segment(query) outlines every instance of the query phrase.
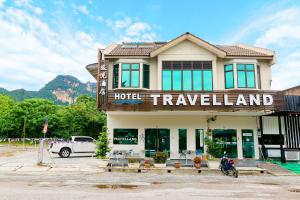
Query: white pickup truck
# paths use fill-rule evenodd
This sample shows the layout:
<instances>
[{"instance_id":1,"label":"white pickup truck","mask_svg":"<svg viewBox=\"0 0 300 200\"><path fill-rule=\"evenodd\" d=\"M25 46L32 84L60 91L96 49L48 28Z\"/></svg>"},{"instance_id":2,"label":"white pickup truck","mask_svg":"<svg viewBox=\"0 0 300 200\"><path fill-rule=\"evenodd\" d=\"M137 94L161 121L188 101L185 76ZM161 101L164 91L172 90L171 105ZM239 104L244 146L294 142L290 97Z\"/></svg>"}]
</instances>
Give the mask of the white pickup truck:
<instances>
[{"instance_id":1,"label":"white pickup truck","mask_svg":"<svg viewBox=\"0 0 300 200\"><path fill-rule=\"evenodd\" d=\"M52 153L57 153L60 157L64 158L68 158L69 157L71 153L89 153L94 154L96 151L96 141L92 137L86 136L72 136L69 141L56 141L50 142L49 147L49 152Z\"/></svg>"}]
</instances>

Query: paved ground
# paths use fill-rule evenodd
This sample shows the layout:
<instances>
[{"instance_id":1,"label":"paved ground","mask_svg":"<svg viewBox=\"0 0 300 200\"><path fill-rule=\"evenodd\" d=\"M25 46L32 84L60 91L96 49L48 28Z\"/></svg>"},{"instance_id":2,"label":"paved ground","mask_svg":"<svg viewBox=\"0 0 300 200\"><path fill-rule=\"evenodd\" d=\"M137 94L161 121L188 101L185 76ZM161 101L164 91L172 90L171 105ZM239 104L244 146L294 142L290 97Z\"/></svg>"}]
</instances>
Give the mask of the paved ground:
<instances>
[{"instance_id":1,"label":"paved ground","mask_svg":"<svg viewBox=\"0 0 300 200\"><path fill-rule=\"evenodd\" d=\"M98 171L101 161L92 157L75 157L68 159L54 158L55 168L49 171L43 170L38 171L29 169L36 163L37 157L36 150L21 151L19 150L13 150L11 154L6 154L4 150L0 148L0 199L6 200L17 199L27 200L50 199L107 199L111 200L118 199L183 199L187 200L200 199L235 199L239 198L246 199L300 199L300 176L274 176L270 175L248 176L241 176L237 179L218 175L204 175L200 174L190 175L184 175L145 173L113 173ZM23 167L16 171L8 170L4 170L17 165L23 165ZM79 170L60 171L60 168L66 168L71 169L78 168ZM39 169L46 169L42 167Z\"/></svg>"},{"instance_id":2,"label":"paved ground","mask_svg":"<svg viewBox=\"0 0 300 200\"><path fill-rule=\"evenodd\" d=\"M52 173L37 173L33 174L25 173L16 173L6 174L0 173L0 187L1 199L28 199L32 200L39 199L47 199L51 200L64 199L135 199L235 199L239 198L246 199L300 199L300 177L294 177L254 176L240 176L237 180L231 177L200 175L144 174L114 173L106 173L97 174L83 173L66 173L62 174Z\"/></svg>"}]
</instances>

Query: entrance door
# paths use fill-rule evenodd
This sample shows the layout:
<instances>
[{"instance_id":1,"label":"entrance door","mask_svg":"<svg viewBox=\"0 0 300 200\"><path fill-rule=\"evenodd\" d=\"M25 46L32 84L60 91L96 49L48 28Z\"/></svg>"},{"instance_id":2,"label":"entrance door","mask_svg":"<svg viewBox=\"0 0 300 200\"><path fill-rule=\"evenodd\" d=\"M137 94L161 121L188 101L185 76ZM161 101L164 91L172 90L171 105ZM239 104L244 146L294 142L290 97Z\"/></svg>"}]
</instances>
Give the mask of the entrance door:
<instances>
[{"instance_id":1,"label":"entrance door","mask_svg":"<svg viewBox=\"0 0 300 200\"><path fill-rule=\"evenodd\" d=\"M170 150L170 130L168 129L145 129L145 156L147 157L151 157L154 153L158 151L163 152L167 152L169 156Z\"/></svg>"},{"instance_id":2,"label":"entrance door","mask_svg":"<svg viewBox=\"0 0 300 200\"><path fill-rule=\"evenodd\" d=\"M243 129L242 132L242 137L243 153L243 157L246 158L253 158L254 156L254 149L253 134L253 130Z\"/></svg>"}]
</instances>

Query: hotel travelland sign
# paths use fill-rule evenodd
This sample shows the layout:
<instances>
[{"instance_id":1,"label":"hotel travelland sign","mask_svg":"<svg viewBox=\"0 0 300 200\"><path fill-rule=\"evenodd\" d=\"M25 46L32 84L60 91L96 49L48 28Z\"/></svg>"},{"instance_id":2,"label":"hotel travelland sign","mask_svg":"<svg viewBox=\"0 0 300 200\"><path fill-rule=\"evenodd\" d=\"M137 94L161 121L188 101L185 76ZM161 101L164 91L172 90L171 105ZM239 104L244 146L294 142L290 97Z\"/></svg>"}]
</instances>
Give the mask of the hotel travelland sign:
<instances>
[{"instance_id":1,"label":"hotel travelland sign","mask_svg":"<svg viewBox=\"0 0 300 200\"><path fill-rule=\"evenodd\" d=\"M269 106L273 105L273 96L270 94L224 94L220 95L214 94L180 94L176 95L170 94L153 94L155 93L149 95L152 102L153 106L160 106L158 105L167 106L198 106L196 105L203 106ZM113 104L141 104L145 101L142 96L138 93L114 93L114 99Z\"/></svg>"}]
</instances>

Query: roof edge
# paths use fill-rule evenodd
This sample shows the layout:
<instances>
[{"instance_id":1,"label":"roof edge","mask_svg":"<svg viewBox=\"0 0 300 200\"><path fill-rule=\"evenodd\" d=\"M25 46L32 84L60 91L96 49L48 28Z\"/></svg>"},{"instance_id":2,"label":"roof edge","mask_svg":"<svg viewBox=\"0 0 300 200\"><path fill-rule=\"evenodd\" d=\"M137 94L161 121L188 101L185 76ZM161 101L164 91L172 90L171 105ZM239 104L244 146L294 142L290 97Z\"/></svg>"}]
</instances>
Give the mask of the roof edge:
<instances>
[{"instance_id":1,"label":"roof edge","mask_svg":"<svg viewBox=\"0 0 300 200\"><path fill-rule=\"evenodd\" d=\"M226 52L218 48L214 45L188 32L185 33L168 42L150 53L150 57L154 57L166 50L185 40L188 40L216 54L220 57L222 57L222 58L226 56Z\"/></svg>"}]
</instances>

